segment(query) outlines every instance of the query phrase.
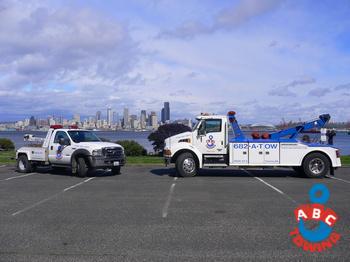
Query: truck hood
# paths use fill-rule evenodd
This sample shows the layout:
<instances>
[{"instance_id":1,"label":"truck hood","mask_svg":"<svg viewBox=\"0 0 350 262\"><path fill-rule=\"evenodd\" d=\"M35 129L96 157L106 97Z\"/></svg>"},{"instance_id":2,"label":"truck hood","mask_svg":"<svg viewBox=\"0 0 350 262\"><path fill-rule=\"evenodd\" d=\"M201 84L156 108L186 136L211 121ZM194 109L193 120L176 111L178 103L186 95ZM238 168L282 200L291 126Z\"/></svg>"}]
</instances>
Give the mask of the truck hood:
<instances>
[{"instance_id":1,"label":"truck hood","mask_svg":"<svg viewBox=\"0 0 350 262\"><path fill-rule=\"evenodd\" d=\"M80 142L82 143L77 143L74 145L78 148L81 148L93 150L101 149L105 147L121 147L122 149L122 146L118 144L114 143L106 142Z\"/></svg>"},{"instance_id":2,"label":"truck hood","mask_svg":"<svg viewBox=\"0 0 350 262\"><path fill-rule=\"evenodd\" d=\"M169 148L173 143L177 143L181 140L186 139L192 139L192 132L188 131L189 132L184 132L170 137L166 139L165 140L166 148Z\"/></svg>"}]
</instances>

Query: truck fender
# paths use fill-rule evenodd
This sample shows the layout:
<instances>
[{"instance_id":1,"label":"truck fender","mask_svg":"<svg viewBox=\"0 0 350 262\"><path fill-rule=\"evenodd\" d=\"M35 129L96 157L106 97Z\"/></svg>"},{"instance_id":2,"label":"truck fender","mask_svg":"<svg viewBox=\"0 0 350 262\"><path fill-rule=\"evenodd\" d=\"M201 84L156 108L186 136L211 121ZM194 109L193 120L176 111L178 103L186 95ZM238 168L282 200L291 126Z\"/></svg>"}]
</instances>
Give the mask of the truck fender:
<instances>
[{"instance_id":1,"label":"truck fender","mask_svg":"<svg viewBox=\"0 0 350 262\"><path fill-rule=\"evenodd\" d=\"M202 154L196 148L188 146L185 146L175 152L170 161L175 163L178 156L182 153L188 152L194 155L194 157L196 157L198 162L199 168L202 168L203 165L202 160Z\"/></svg>"},{"instance_id":2,"label":"truck fender","mask_svg":"<svg viewBox=\"0 0 350 262\"><path fill-rule=\"evenodd\" d=\"M88 150L84 149L79 149L74 151L71 157L71 164L73 172L73 174L76 170L76 165L77 165L76 161L77 157L83 157L88 161L88 165L92 164L91 163L91 154Z\"/></svg>"},{"instance_id":3,"label":"truck fender","mask_svg":"<svg viewBox=\"0 0 350 262\"><path fill-rule=\"evenodd\" d=\"M302 159L301 165L303 165L304 161L305 158L309 155L313 153L318 153L322 154L327 157L330 163L331 167L332 167L337 163L333 163L333 159L332 158L329 154L330 153L320 150L313 150L315 151L311 151L306 154Z\"/></svg>"}]
</instances>

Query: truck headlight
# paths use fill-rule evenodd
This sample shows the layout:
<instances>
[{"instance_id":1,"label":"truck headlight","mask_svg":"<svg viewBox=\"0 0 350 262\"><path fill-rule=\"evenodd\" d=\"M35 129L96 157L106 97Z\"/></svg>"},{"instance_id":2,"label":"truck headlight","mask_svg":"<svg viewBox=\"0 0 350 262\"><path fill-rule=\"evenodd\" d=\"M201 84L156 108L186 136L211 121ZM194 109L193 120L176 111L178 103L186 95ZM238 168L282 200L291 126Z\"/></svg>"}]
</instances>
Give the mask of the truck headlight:
<instances>
[{"instance_id":1,"label":"truck headlight","mask_svg":"<svg viewBox=\"0 0 350 262\"><path fill-rule=\"evenodd\" d=\"M99 150L93 150L92 153L93 156L102 156L102 149L97 149Z\"/></svg>"}]
</instances>

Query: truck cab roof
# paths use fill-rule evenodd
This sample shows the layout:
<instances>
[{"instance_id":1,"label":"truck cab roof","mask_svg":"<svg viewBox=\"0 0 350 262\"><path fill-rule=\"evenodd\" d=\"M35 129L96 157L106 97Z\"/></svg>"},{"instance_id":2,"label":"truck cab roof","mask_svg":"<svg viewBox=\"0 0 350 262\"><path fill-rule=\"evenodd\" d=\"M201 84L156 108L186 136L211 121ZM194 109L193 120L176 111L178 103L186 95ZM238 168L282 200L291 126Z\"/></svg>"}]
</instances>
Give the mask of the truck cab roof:
<instances>
[{"instance_id":1,"label":"truck cab roof","mask_svg":"<svg viewBox=\"0 0 350 262\"><path fill-rule=\"evenodd\" d=\"M218 119L218 118L222 119L226 119L228 117L225 115L200 115L196 117L197 120L208 119Z\"/></svg>"}]
</instances>

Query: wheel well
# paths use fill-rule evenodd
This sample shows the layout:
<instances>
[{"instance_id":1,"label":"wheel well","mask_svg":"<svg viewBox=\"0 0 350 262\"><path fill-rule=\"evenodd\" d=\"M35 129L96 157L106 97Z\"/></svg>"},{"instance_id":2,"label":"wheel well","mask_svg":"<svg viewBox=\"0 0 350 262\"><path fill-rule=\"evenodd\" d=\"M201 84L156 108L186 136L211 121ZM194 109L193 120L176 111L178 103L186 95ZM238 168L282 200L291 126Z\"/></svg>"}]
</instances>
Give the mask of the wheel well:
<instances>
[{"instance_id":1,"label":"wheel well","mask_svg":"<svg viewBox=\"0 0 350 262\"><path fill-rule=\"evenodd\" d=\"M18 155L18 159L20 156L26 156L28 158L26 153L19 153Z\"/></svg>"},{"instance_id":2,"label":"wheel well","mask_svg":"<svg viewBox=\"0 0 350 262\"><path fill-rule=\"evenodd\" d=\"M317 153L324 155L328 160L331 168L332 166L333 168L332 163L332 162L329 156L327 156L329 155L321 151L314 151L310 152L306 155L304 157L302 161L302 167L304 163L306 157L310 155L310 154Z\"/></svg>"},{"instance_id":3,"label":"wheel well","mask_svg":"<svg viewBox=\"0 0 350 262\"><path fill-rule=\"evenodd\" d=\"M193 151L187 149L184 149L177 151L173 157L171 159L171 163L175 163L179 155L181 155L183 153L188 153L192 154L196 162L197 166L199 166L199 160L197 156Z\"/></svg>"},{"instance_id":4,"label":"wheel well","mask_svg":"<svg viewBox=\"0 0 350 262\"><path fill-rule=\"evenodd\" d=\"M74 160L77 161L78 161L78 158L82 158L84 159L86 164L87 164L90 168L91 164L89 160L89 156L85 154L81 153L74 155Z\"/></svg>"}]
</instances>

